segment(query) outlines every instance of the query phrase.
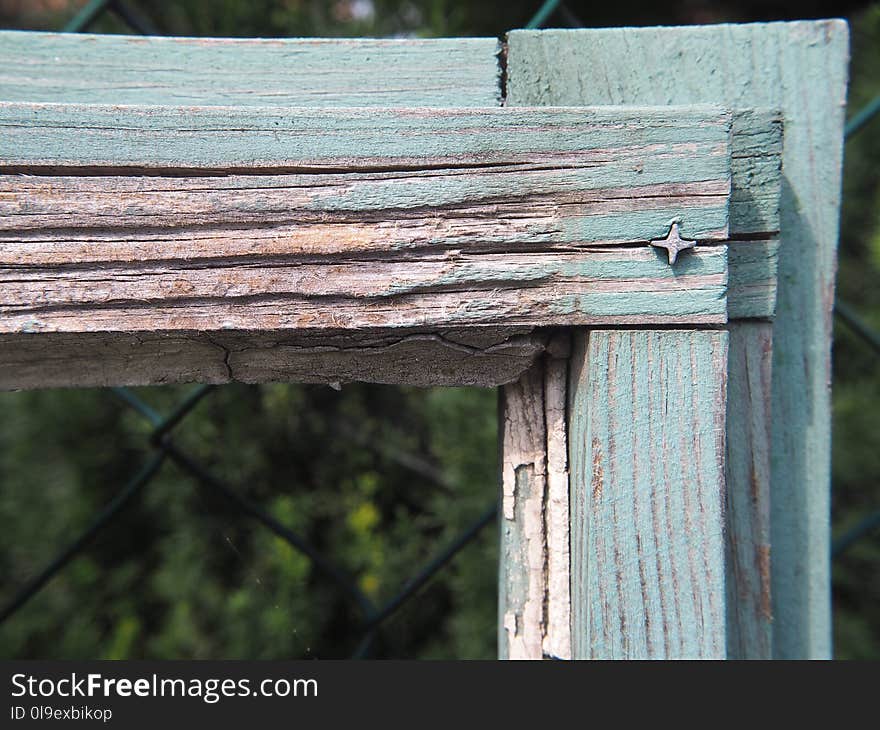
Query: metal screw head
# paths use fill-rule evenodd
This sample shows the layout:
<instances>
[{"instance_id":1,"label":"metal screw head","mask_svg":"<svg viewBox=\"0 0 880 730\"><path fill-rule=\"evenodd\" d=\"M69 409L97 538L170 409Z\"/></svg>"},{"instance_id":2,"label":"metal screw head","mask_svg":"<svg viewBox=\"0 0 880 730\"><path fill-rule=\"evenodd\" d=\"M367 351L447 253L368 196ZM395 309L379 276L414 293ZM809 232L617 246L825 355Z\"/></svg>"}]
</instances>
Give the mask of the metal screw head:
<instances>
[{"instance_id":1,"label":"metal screw head","mask_svg":"<svg viewBox=\"0 0 880 730\"><path fill-rule=\"evenodd\" d=\"M673 220L670 225L670 231L664 239L660 239L649 241L652 246L666 249L668 253L668 259L669 265L673 265L676 261L679 252L684 250L693 248L697 245L697 241L684 239L681 237L679 227L680 220Z\"/></svg>"}]
</instances>

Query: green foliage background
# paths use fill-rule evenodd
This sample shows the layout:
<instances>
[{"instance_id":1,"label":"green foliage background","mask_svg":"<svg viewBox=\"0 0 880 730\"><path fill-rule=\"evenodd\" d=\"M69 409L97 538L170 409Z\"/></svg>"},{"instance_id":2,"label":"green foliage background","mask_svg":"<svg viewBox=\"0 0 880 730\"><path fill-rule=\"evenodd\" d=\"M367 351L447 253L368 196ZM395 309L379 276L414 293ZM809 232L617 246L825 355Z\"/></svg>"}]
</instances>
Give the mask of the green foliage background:
<instances>
[{"instance_id":1,"label":"green foliage background","mask_svg":"<svg viewBox=\"0 0 880 730\"><path fill-rule=\"evenodd\" d=\"M496 392L485 390L426 390L347 384L339 393L327 387L288 385L253 387L230 384L209 395L175 433L176 442L240 492L301 533L354 577L369 596L381 603L490 504L496 493ZM345 657L356 648L358 610L299 553L207 492L172 465L167 465L135 502L50 584L0 628L0 658L252 658ZM148 424L106 390L0 393L0 605L67 545L148 458ZM497 35L526 23L539 0L389 0L321 2L314 0L141 0L129 4L141 19L166 34L226 36ZM491 525L434 580L387 623L374 649L375 657L491 657L495 655L497 532ZM857 2L675 2L660 4L625 0L602 7L572 0L551 18L550 25L608 25L740 21L847 14L852 25L853 53L850 110L856 110L880 92L880 4ZM833 520L838 535L880 504L880 430L877 426L880 383L877 358L845 328L835 332ZM880 176L880 123L879 119L847 145L839 292L880 330ZM834 563L835 640L837 657L880 658L880 535L866 537ZM0 28L59 29L83 0L0 0ZM141 389L137 393L161 411L170 409L189 389L183 386ZM119 19L106 13L91 29L97 32L127 32Z\"/></svg>"},{"instance_id":2,"label":"green foliage background","mask_svg":"<svg viewBox=\"0 0 880 730\"><path fill-rule=\"evenodd\" d=\"M835 537L843 534L868 513L880 508L880 359L838 321L835 325L833 399L833 489L832 513ZM880 330L880 154L880 117L851 139L846 146L837 297L851 304L875 330ZM833 562L836 656L851 658L880 658L880 532L874 531ZM880 93L880 4L874 3L856 16L851 26L852 55L848 106L852 115Z\"/></svg>"},{"instance_id":3,"label":"green foliage background","mask_svg":"<svg viewBox=\"0 0 880 730\"><path fill-rule=\"evenodd\" d=\"M370 386L319 387L280 385L257 387L231 385L211 393L175 434L176 444L314 544L357 579L363 591L377 602L391 597L417 569L489 505L495 494L495 392L460 389L424 390ZM0 630L0 655L8 657L195 657L266 658L347 656L356 646L357 609L299 553L234 510L172 465L167 465L139 498L78 558ZM5 415L0 424L0 514L5 542L0 565L4 598L38 570L89 521L144 460L149 424L104 390L23 392L4 396ZM495 642L496 536L489 528L440 577L390 621L377 646L378 655L431 657L492 656ZM186 387L138 389L138 394L160 410L167 410L186 393ZM399 463L401 454L417 455L416 471Z\"/></svg>"}]
</instances>

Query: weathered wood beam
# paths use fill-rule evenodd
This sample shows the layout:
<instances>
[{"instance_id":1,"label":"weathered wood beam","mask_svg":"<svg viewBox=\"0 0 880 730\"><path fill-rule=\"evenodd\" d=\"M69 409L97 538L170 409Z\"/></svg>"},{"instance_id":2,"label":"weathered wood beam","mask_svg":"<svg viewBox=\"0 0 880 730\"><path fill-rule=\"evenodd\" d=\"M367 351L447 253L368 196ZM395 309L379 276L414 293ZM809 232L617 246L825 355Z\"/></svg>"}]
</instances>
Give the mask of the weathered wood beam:
<instances>
[{"instance_id":1,"label":"weathered wood beam","mask_svg":"<svg viewBox=\"0 0 880 730\"><path fill-rule=\"evenodd\" d=\"M729 191L731 115L718 107L505 109L501 108L321 108L134 106L0 102L0 126L5 142L0 162L4 167L97 168L169 171L215 170L335 172L429 170L435 167L525 165L526 169L573 166L574 189L630 188L700 181L724 183L723 196ZM726 203L718 227L726 232ZM548 192L565 192L565 185L557 182ZM696 234L706 222L698 217Z\"/></svg>"},{"instance_id":2,"label":"weathered wood beam","mask_svg":"<svg viewBox=\"0 0 880 730\"><path fill-rule=\"evenodd\" d=\"M222 333L254 332L255 351L282 352L259 344L260 334L401 331L398 338L451 328L583 325L723 323L727 317L727 223L730 188L730 115L716 108L682 109L346 109L200 108L0 103L0 333L21 339L21 352L35 352L46 334L93 335L80 342L106 347L109 334L133 335L181 354L181 367L167 366L162 378L194 371L183 352L192 346L194 331L217 340ZM673 218L700 245L671 265L648 241L666 236ZM509 382L511 370L502 367L494 377L463 371L467 382ZM0 383L15 388L34 381L21 366ZM70 371L69 385L94 381L94 374ZM240 366L230 377L250 378L254 371ZM281 359L276 372L301 372ZM103 369L105 383L125 368ZM350 351L362 354L355 338ZM327 380L316 371L306 378Z\"/></svg>"},{"instance_id":3,"label":"weathered wood beam","mask_svg":"<svg viewBox=\"0 0 880 730\"><path fill-rule=\"evenodd\" d=\"M58 266L0 268L0 332L30 334L45 332L170 332L178 330L362 330L389 328L496 326L724 322L726 318L726 248L713 246L684 258L673 268L655 251L645 246L635 249L576 253L512 254L464 254L456 252L419 260L295 262L256 257L239 261L177 262L172 265L161 259L149 265L98 265L87 269L74 262Z\"/></svg>"},{"instance_id":4,"label":"weathered wood beam","mask_svg":"<svg viewBox=\"0 0 880 730\"><path fill-rule=\"evenodd\" d=\"M528 110L490 110L425 113L381 110L322 111L335 133L332 142L315 141L314 111L249 113L238 109L238 121L224 120L225 110L148 110L85 106L86 123L65 105L0 105L0 126L22 138L0 158L7 171L52 172L64 169L77 175L0 175L0 240L5 264L43 266L50 277L58 267L93 263L102 274L111 262L119 265L121 279L138 288L131 262L162 263L166 277L152 271L156 285L195 298L215 295L230 274L236 296L301 295L275 257L295 256L305 264L311 254L365 255L417 250L531 251L637 242L662 237L672 217L682 218L684 233L708 243L725 235L724 174L717 119L713 135L699 143L709 161L686 159L687 144L673 142L675 133L694 138L692 126L706 124L706 112L667 112L677 120L652 119L650 110L629 110L628 124L645 126L634 143L628 128L613 129L614 109L596 115L585 109L545 112L540 128ZM733 136L735 178L755 179L762 205L745 215L741 201L733 212L746 233L775 226L771 204L779 127L767 114L739 113L732 120L742 133ZM771 316L775 302L775 245L755 241L732 244L729 317ZM717 268L706 267L713 280L686 282L703 301L663 304L651 322L670 322L693 313L695 321L719 321ZM271 150L276 157L259 158L247 140L263 135L270 119L285 125L287 140ZM642 312L634 299L619 312L597 309L570 323L621 323ZM240 284L249 267L262 263L275 268L275 292ZM205 134L199 145L173 147L182 123ZM262 166L243 171L254 173L317 166L310 174L227 174L246 162ZM653 273L629 273L622 277L651 297ZM81 175L97 165L130 175ZM67 136L85 123L94 139ZM345 158L363 142L373 154ZM615 160L608 159L608 146L622 145ZM527 264L509 261L521 278ZM150 164L160 176L130 176L131 172L151 172ZM203 326L191 319L177 326L186 329ZM376 171L375 165L390 165L394 171ZM46 293L60 307L63 296ZM388 150L388 139L405 138ZM453 286L454 272L441 286ZM236 141L225 139L231 125ZM405 326L379 321L374 326Z\"/></svg>"},{"instance_id":5,"label":"weathered wood beam","mask_svg":"<svg viewBox=\"0 0 880 730\"><path fill-rule=\"evenodd\" d=\"M688 180L663 182L663 172L658 170L651 181L628 167L636 163L622 159L591 160L586 153L521 152L517 163L498 150L482 152L483 161L442 158L385 161L399 170L375 171L372 159L333 161L339 171L292 174L233 174L189 171L190 177L127 175L85 175L74 169L66 175L46 174L31 164L19 167L14 174L0 174L0 232L4 261L13 256L22 263L53 263L65 255L87 262L150 260L156 247L167 248L170 258L219 258L236 254L301 255L396 253L427 247L509 251L643 243L668 233L670 215L677 211L684 219L683 234L706 243L726 238L727 172L694 169ZM686 160L683 148L676 155L680 164ZM9 158L0 149L0 166Z\"/></svg>"},{"instance_id":6,"label":"weathered wood beam","mask_svg":"<svg viewBox=\"0 0 880 730\"><path fill-rule=\"evenodd\" d=\"M0 334L0 388L98 387L120 385L156 385L181 382L222 383L300 382L336 385L356 381L422 386L470 386L493 387L516 380L545 350L547 335L531 328L473 327L465 329L314 333L284 331L250 332L239 331L151 333L147 332L47 333L25 336Z\"/></svg>"}]
</instances>

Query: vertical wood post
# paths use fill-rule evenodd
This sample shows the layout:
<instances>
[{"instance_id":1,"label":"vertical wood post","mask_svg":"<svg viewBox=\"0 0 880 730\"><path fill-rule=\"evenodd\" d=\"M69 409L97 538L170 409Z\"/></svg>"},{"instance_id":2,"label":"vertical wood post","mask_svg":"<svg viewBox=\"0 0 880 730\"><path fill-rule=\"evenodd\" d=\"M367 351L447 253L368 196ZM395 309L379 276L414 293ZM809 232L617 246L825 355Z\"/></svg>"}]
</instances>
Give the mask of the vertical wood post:
<instances>
[{"instance_id":1,"label":"vertical wood post","mask_svg":"<svg viewBox=\"0 0 880 730\"><path fill-rule=\"evenodd\" d=\"M573 629L575 658L639 659L650 658L724 658L726 651L724 536L724 440L727 333L722 331L628 331L596 331L578 336L572 360L569 426L571 457Z\"/></svg>"},{"instance_id":2,"label":"vertical wood post","mask_svg":"<svg viewBox=\"0 0 880 730\"><path fill-rule=\"evenodd\" d=\"M731 421L729 425L728 619L732 622L728 638L731 657L766 657L783 658L825 658L831 656L829 475L830 471L830 351L849 36L844 20L783 23L573 31L515 31L508 36L507 105L721 104L736 109L763 107L781 110L784 126L782 194L780 208L778 304L773 329L772 374L769 367L769 323L754 320L731 323ZM746 227L752 206L749 189L734 194L744 218L731 220L732 249L746 254L754 244ZM766 587L768 533L772 554L768 612ZM755 387L764 392L769 378L771 407L755 398ZM731 318L756 316L731 310ZM761 439L769 421L769 442ZM747 404L757 405L757 412L746 412Z\"/></svg>"},{"instance_id":3,"label":"vertical wood post","mask_svg":"<svg viewBox=\"0 0 880 730\"><path fill-rule=\"evenodd\" d=\"M504 658L724 658L727 654L725 530L725 423L728 332L723 331L663 330L579 330L575 336L566 380L566 361L548 357L502 391L502 558L499 654Z\"/></svg>"},{"instance_id":4,"label":"vertical wood post","mask_svg":"<svg viewBox=\"0 0 880 730\"><path fill-rule=\"evenodd\" d=\"M728 657L738 659L768 659L772 657L772 636L770 512L771 374L772 346L772 323L741 322L730 325L727 425L727 457L725 467L727 496L726 505L728 537L726 541L727 591Z\"/></svg>"},{"instance_id":5,"label":"vertical wood post","mask_svg":"<svg viewBox=\"0 0 880 730\"><path fill-rule=\"evenodd\" d=\"M539 659L545 656L567 659L571 656L569 537L569 488L566 407L568 364L568 337L559 337L551 341L547 354L516 382L502 388L500 404L502 484L501 561L499 600L499 656L512 659Z\"/></svg>"},{"instance_id":6,"label":"vertical wood post","mask_svg":"<svg viewBox=\"0 0 880 730\"><path fill-rule=\"evenodd\" d=\"M501 562L499 600L499 656L504 659L541 659L543 651L546 544L545 540L544 503L546 496L546 432L544 406L544 362L538 362L516 382L502 387L500 400L501 450Z\"/></svg>"}]
</instances>

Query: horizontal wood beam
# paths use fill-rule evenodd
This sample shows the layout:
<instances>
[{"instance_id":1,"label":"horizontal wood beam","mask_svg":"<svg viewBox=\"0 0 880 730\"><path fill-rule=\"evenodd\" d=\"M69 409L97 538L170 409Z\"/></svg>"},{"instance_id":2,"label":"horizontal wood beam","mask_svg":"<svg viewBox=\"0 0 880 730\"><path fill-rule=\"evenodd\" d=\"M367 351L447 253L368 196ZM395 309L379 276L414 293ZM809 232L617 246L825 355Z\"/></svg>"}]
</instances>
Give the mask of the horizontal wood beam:
<instances>
[{"instance_id":1,"label":"horizontal wood beam","mask_svg":"<svg viewBox=\"0 0 880 730\"><path fill-rule=\"evenodd\" d=\"M481 164L401 160L399 170L374 172L367 161L353 161L346 171L306 174L243 174L179 177L132 174L88 175L45 175L32 165L20 166L15 174L0 174L0 255L6 263L51 264L66 256L86 262L150 260L157 248L169 250L169 258L219 258L257 253L269 255L402 254L414 249L454 248L493 251L539 250L641 243L667 235L671 215L683 217L682 234L705 243L726 239L728 188L723 169L685 171L686 181L663 182L664 171L656 171L651 183L627 168L627 161L608 159L597 162L573 154L562 160L537 151L531 160L506 165L502 154ZM678 162L685 165L686 150L678 151ZM609 179L621 171L628 180Z\"/></svg>"},{"instance_id":2,"label":"horizontal wood beam","mask_svg":"<svg viewBox=\"0 0 880 730\"><path fill-rule=\"evenodd\" d=\"M521 328L574 325L722 323L727 318L727 226L730 189L730 114L714 108L672 110L632 109L316 109L143 107L0 103L0 128L6 142L0 154L0 332L18 344L17 366L4 381L6 388L34 382L20 358L50 332L100 350L115 333L176 354L183 364L163 369L160 379L194 375L189 351L211 349L202 379L250 379L258 369L244 363L255 351L270 352L274 369L308 380L292 353L309 346L263 347L261 338L352 335L350 344L337 344L357 362L365 356L359 335L397 330L400 334L378 348L392 360L425 332L465 327ZM701 244L672 266L647 242L667 235L672 219ZM495 384L516 378L512 363L524 369L535 355L515 355L499 368L496 349L485 360L497 370L489 377L479 367L460 374L468 383ZM359 377L358 369L335 351L331 376L311 374L319 380ZM231 337L238 340L237 353L220 368L213 343ZM110 385L116 377L145 379L115 365L100 380ZM70 384L92 382L94 374L70 374ZM240 344L244 332L252 333L253 347ZM497 341L477 348L480 360Z\"/></svg>"},{"instance_id":3,"label":"horizontal wood beam","mask_svg":"<svg viewBox=\"0 0 880 730\"><path fill-rule=\"evenodd\" d=\"M495 385L512 381L531 364L542 346L508 347L509 333L561 326L724 324L731 312L740 317L772 316L776 248L759 238L777 225L772 208L779 126L771 113L730 113L718 108L321 108L130 106L0 102L0 132L8 143L0 151L0 332L19 352L0 365L2 387L32 387L34 378L22 357L40 352L40 338L107 357L97 377L94 372L58 371L52 381L65 385L245 379L282 372L292 379L326 382L359 379L426 384L422 373L402 374L398 358L418 337L466 327L508 333L469 352L473 365L460 373L460 383ZM277 348L275 342L331 336L339 349L306 373L300 344ZM665 252L647 244L669 234L672 220L698 245L669 266ZM166 363L154 377L120 361L119 352L163 351ZM730 182L750 175L762 205L735 209ZM372 365L360 375L361 335L398 333L370 351ZM238 353L218 364L216 342L232 338ZM735 215L749 235L728 245L729 219ZM204 368L194 367L190 352L213 351ZM265 357L263 371L248 360L257 351ZM430 382L453 384L453 376L435 375ZM395 377L382 374L385 359Z\"/></svg>"},{"instance_id":4,"label":"horizontal wood beam","mask_svg":"<svg viewBox=\"0 0 880 730\"><path fill-rule=\"evenodd\" d=\"M726 247L708 247L685 257L671 268L660 254L645 246L635 249L533 254L452 254L418 260L389 261L375 260L300 263L263 258L210 262L152 262L148 265L51 266L32 269L17 267L0 269L0 333L76 332L170 332L180 330L336 330L468 326L555 326L559 325L721 322L726 321Z\"/></svg>"},{"instance_id":5,"label":"horizontal wood beam","mask_svg":"<svg viewBox=\"0 0 880 730\"><path fill-rule=\"evenodd\" d=\"M459 329L318 333L282 331L252 332L216 332L182 331L170 333L49 333L30 335L0 335L0 389L161 385L180 382L225 383L300 382L338 386L355 381L418 386L469 386L492 387L516 380L546 350L547 333L529 328L476 328Z\"/></svg>"},{"instance_id":6,"label":"horizontal wood beam","mask_svg":"<svg viewBox=\"0 0 880 730\"><path fill-rule=\"evenodd\" d=\"M277 169L348 172L458 166L526 164L533 167L580 162L577 182L599 188L721 180L729 184L731 114L717 107L652 107L524 109L484 108L319 108L136 106L1 102L0 126L6 142L0 160L3 166L159 169L165 171L245 169L250 172Z\"/></svg>"},{"instance_id":7,"label":"horizontal wood beam","mask_svg":"<svg viewBox=\"0 0 880 730\"><path fill-rule=\"evenodd\" d=\"M411 39L247 39L184 38L1 31L0 38L0 100L132 104L311 106L491 106L497 104L501 91L497 38Z\"/></svg>"}]
</instances>

